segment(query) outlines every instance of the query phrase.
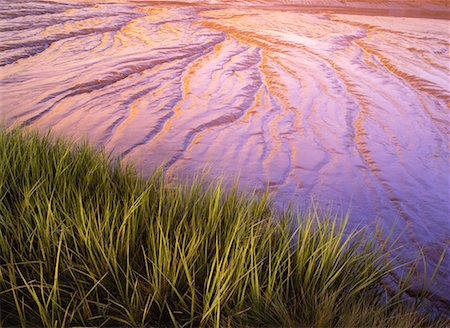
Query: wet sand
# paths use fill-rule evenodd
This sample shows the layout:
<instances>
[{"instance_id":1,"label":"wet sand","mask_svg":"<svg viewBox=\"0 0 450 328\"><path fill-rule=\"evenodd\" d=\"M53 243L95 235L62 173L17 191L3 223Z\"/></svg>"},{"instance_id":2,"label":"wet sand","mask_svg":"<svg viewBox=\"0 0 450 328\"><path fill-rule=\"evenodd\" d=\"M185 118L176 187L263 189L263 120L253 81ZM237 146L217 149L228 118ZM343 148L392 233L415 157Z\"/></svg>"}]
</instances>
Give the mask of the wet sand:
<instances>
[{"instance_id":1,"label":"wet sand","mask_svg":"<svg viewBox=\"0 0 450 328\"><path fill-rule=\"evenodd\" d=\"M342 211L350 210L351 227L379 224L383 231L380 238L392 229L405 246L399 253L406 260L417 258L422 248L430 272L450 242L448 135L449 131L449 21L445 3L436 0L412 8L412 2L377 2L324 1L321 7L307 6L307 1L288 2L248 1L236 6L227 1L193 4L168 2L74 2L8 1L0 0L0 118L8 125L19 124L75 138L85 137L128 161L134 162L143 173L149 173L164 162L168 177L185 176L209 167L209 177L231 181L238 175L243 190L268 187L277 205L303 208L313 197L323 209L331 206ZM432 300L442 308L450 309L450 258L447 254L436 280Z\"/></svg>"}]
</instances>

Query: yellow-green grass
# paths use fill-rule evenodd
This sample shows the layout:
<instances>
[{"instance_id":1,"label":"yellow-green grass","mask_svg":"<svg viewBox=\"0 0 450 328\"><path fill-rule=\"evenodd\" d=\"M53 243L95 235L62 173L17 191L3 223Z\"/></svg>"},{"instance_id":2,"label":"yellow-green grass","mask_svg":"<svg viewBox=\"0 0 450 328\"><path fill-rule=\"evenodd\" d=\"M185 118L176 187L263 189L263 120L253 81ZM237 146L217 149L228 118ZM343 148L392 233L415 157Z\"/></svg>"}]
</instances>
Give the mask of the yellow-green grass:
<instances>
[{"instance_id":1,"label":"yellow-green grass","mask_svg":"<svg viewBox=\"0 0 450 328\"><path fill-rule=\"evenodd\" d=\"M86 144L78 145L15 129L8 132L4 128L0 133L0 271L1 326L39 326L52 327L75 326L306 326L322 327L335 326L393 326L445 325L444 321L432 320L401 303L399 294L389 297L381 282L399 263L386 260L387 247L366 236L363 231L347 232L345 218L338 220L313 209L302 215L291 212L280 213L274 210L266 195L241 195L235 188L225 191L219 183L207 185L200 181L169 186L159 171L147 179L140 178L131 168L122 166Z\"/></svg>"}]
</instances>

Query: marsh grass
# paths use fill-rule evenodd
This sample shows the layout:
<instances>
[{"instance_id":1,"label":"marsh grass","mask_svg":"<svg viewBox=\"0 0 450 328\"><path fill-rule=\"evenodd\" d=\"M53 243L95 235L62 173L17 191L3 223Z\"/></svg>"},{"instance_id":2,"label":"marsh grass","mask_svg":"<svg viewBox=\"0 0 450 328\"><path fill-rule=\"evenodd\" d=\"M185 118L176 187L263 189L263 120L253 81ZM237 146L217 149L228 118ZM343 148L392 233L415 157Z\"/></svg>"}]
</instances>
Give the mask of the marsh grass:
<instances>
[{"instance_id":1,"label":"marsh grass","mask_svg":"<svg viewBox=\"0 0 450 328\"><path fill-rule=\"evenodd\" d=\"M6 326L39 326L52 327L75 326L310 326L318 327L339 326L403 326L407 327L431 324L426 317L404 306L399 297L387 298L381 282L398 264L386 259L387 249L360 231L347 232L345 217L340 224L331 217L314 209L303 215L287 212L281 214L273 211L267 195L242 196L235 187L225 192L220 183L208 186L199 179L193 183L167 186L164 176L159 171L146 180L139 178L132 169L123 166L85 144L78 145L19 130L2 131L0 135L0 270L1 325Z\"/></svg>"}]
</instances>

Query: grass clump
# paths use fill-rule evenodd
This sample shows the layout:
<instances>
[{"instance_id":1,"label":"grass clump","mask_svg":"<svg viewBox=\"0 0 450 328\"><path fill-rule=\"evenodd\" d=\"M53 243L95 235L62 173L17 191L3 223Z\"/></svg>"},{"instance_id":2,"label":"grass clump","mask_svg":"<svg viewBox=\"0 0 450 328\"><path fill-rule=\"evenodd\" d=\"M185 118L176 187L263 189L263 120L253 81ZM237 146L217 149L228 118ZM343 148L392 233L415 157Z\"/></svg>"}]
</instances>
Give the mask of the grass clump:
<instances>
[{"instance_id":1,"label":"grass clump","mask_svg":"<svg viewBox=\"0 0 450 328\"><path fill-rule=\"evenodd\" d=\"M344 234L346 220L341 224L313 210L303 217L290 212L279 214L273 211L266 195L246 197L239 194L235 188L225 192L219 183L206 188L200 181L168 187L160 171L146 180L140 179L132 169L122 167L87 145L76 146L61 140L52 142L50 138L15 130L8 132L1 130L0 136L0 274L1 324L5 326L39 326L52 327L75 326L234 326L240 325L293 326L413 326L429 324L426 317L409 310L400 303L387 300L381 282L391 269L392 264L384 259L385 245L378 246L374 239L365 239L360 231Z\"/></svg>"}]
</instances>

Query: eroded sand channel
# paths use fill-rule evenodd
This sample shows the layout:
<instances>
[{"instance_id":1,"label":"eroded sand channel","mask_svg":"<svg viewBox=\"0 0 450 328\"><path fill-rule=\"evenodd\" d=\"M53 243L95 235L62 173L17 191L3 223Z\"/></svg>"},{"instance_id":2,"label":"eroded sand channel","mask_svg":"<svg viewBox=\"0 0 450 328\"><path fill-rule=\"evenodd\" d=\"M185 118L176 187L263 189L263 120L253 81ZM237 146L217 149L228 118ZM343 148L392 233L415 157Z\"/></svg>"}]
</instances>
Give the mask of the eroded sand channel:
<instances>
[{"instance_id":1,"label":"eroded sand channel","mask_svg":"<svg viewBox=\"0 0 450 328\"><path fill-rule=\"evenodd\" d=\"M18 2L1 0L0 5L0 93L1 97L0 118L8 124L18 123L72 137L84 136L127 160L133 160L143 172L149 172L165 161L168 174L174 176L188 174L208 166L212 177L222 176L229 181L239 174L243 188L264 188L268 184L277 203L282 206L292 202L301 208L314 197L323 208L332 204L345 210L351 207L351 226L380 224L387 232L393 225L407 247L401 253L405 259L414 259L422 247L431 269L450 242L448 139L449 125L449 22L443 19L383 16L327 11L306 12L300 8L274 7L193 6L141 3L74 3L28 1ZM437 279L435 301L445 307L450 307L449 289L450 257L447 255Z\"/></svg>"}]
</instances>

